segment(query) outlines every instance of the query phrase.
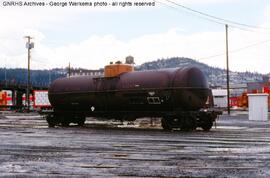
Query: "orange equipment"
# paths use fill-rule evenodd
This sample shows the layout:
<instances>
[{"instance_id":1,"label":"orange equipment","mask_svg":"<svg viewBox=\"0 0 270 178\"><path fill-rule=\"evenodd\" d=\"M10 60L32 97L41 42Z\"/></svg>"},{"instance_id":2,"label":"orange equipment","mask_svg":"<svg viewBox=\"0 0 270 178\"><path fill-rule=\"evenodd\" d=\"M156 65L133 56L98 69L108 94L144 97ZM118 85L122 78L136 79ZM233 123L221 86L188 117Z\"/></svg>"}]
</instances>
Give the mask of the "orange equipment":
<instances>
[{"instance_id":1,"label":"orange equipment","mask_svg":"<svg viewBox=\"0 0 270 178\"><path fill-rule=\"evenodd\" d=\"M7 93L2 91L0 91L0 105L2 106L6 106L7 104Z\"/></svg>"},{"instance_id":2,"label":"orange equipment","mask_svg":"<svg viewBox=\"0 0 270 178\"><path fill-rule=\"evenodd\" d=\"M123 73L130 72L134 71L134 67L132 65L128 64L123 64L119 61L118 61L114 64L110 63L112 64L105 66L105 68L104 73L105 77L114 77L119 75Z\"/></svg>"},{"instance_id":3,"label":"orange equipment","mask_svg":"<svg viewBox=\"0 0 270 178\"><path fill-rule=\"evenodd\" d=\"M245 93L241 93L243 94L237 98L237 106L240 107L247 108L248 106L248 97L246 92L243 92Z\"/></svg>"}]
</instances>

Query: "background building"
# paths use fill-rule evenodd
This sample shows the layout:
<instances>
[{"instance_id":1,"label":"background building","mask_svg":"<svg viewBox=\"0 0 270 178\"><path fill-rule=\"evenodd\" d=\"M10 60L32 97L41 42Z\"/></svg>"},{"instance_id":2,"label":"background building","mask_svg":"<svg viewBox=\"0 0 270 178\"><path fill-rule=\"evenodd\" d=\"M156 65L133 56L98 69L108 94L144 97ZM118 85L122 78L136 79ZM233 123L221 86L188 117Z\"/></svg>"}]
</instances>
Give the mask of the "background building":
<instances>
[{"instance_id":1,"label":"background building","mask_svg":"<svg viewBox=\"0 0 270 178\"><path fill-rule=\"evenodd\" d=\"M78 69L71 68L70 71L70 75L71 77L80 76L100 76L104 75L104 69L92 70L78 68ZM66 75L69 76L69 74Z\"/></svg>"}]
</instances>

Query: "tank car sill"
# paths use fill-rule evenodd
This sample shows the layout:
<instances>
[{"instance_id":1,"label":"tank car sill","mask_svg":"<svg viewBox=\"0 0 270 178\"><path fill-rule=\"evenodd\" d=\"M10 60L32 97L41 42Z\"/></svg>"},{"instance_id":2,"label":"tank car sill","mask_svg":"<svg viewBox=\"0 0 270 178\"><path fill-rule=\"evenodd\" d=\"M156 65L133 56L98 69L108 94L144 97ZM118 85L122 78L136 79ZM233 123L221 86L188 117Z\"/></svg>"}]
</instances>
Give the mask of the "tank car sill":
<instances>
[{"instance_id":1,"label":"tank car sill","mask_svg":"<svg viewBox=\"0 0 270 178\"><path fill-rule=\"evenodd\" d=\"M85 115L91 117L99 116L102 115L106 115L110 116L115 115L133 115L137 116L138 115L144 117L160 116L161 117L165 115L174 113L176 112L170 111L93 111L95 112L89 111L62 111L58 110L53 113L67 115L72 114Z\"/></svg>"}]
</instances>

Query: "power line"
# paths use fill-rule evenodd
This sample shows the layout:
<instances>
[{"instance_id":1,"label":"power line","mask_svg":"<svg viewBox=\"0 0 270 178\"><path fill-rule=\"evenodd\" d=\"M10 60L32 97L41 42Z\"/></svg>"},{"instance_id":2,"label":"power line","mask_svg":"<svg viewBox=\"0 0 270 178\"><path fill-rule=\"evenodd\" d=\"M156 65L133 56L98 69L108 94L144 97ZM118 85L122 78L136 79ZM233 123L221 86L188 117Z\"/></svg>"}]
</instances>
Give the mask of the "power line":
<instances>
[{"instance_id":1,"label":"power line","mask_svg":"<svg viewBox=\"0 0 270 178\"><path fill-rule=\"evenodd\" d=\"M219 22L210 18L208 18L204 16L201 16L193 13L191 14L197 17L211 22L214 23L224 26L225 24L221 22ZM179 9L173 6L169 6L171 5L165 3L158 0L154 0L154 1L163 5L174 10L178 11L179 13Z\"/></svg>"},{"instance_id":2,"label":"power line","mask_svg":"<svg viewBox=\"0 0 270 178\"><path fill-rule=\"evenodd\" d=\"M264 44L270 42L270 38L269 40L260 41L260 42L245 46L234 50L230 50L229 53L233 53L241 51L252 47ZM224 54L226 53L220 53L218 54L212 55L207 57L199 58L199 59L203 60L217 57L222 56L226 55Z\"/></svg>"},{"instance_id":3,"label":"power line","mask_svg":"<svg viewBox=\"0 0 270 178\"><path fill-rule=\"evenodd\" d=\"M226 25L225 21L221 20L223 21L219 20L211 18L212 15L206 16L202 14L206 14L207 13L200 12L203 13L201 14L198 13L193 11L185 9L186 10L192 15L197 17L208 21L222 26ZM242 26L230 23L229 26L229 27L238 29L244 31L257 33L268 34L269 36L270 32L268 31L269 32L262 31L256 31L253 29L256 27L256 28L257 30L259 29L270 30L270 28L257 27L257 26L253 26L254 28L250 27ZM171 9L175 10L179 12L179 9L175 7L165 3L158 0L153 0L156 2ZM177 7L178 6L182 7L183 5L178 4ZM171 3L173 3L172 2L168 0L164 0ZM174 6L175 5L178 3L173 2ZM234 22L230 20L229 20L227 21ZM235 22L239 24L241 23ZM186 7L185 5L184 7ZM191 9L190 7L189 9ZM214 15L213 17L215 17ZM222 19L221 17L220 19ZM225 18L224 20L226 20ZM250 26L252 26L251 24Z\"/></svg>"},{"instance_id":4,"label":"power line","mask_svg":"<svg viewBox=\"0 0 270 178\"><path fill-rule=\"evenodd\" d=\"M270 30L270 28L266 28L253 25L242 23L226 19L222 18L206 13L196 10L193 9L183 5L170 0L164 0L175 5L182 8L192 12L195 13L199 14L203 16L211 18L217 20L232 24L246 27L251 28L262 29L266 30Z\"/></svg>"}]
</instances>

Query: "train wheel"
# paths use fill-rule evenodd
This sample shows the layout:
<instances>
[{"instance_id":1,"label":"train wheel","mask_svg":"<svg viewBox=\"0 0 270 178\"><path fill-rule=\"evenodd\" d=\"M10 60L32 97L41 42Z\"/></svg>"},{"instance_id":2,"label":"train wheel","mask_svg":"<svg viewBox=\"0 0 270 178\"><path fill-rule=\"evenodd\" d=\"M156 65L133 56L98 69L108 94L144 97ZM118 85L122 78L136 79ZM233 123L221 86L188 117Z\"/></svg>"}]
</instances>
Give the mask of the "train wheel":
<instances>
[{"instance_id":1,"label":"train wheel","mask_svg":"<svg viewBox=\"0 0 270 178\"><path fill-rule=\"evenodd\" d=\"M161 120L161 124L162 128L166 131L171 131L173 128L171 122L166 118L162 118Z\"/></svg>"},{"instance_id":2,"label":"train wheel","mask_svg":"<svg viewBox=\"0 0 270 178\"><path fill-rule=\"evenodd\" d=\"M182 119L182 121L180 125L180 129L184 131L189 131L196 130L197 126L196 121L196 117L190 116L186 116L186 117Z\"/></svg>"},{"instance_id":3,"label":"train wheel","mask_svg":"<svg viewBox=\"0 0 270 178\"><path fill-rule=\"evenodd\" d=\"M84 126L86 118L84 117L80 118L79 118L77 122L78 126Z\"/></svg>"},{"instance_id":4,"label":"train wheel","mask_svg":"<svg viewBox=\"0 0 270 178\"><path fill-rule=\"evenodd\" d=\"M66 121L65 121L60 124L64 127L68 127L70 123Z\"/></svg>"},{"instance_id":5,"label":"train wheel","mask_svg":"<svg viewBox=\"0 0 270 178\"><path fill-rule=\"evenodd\" d=\"M53 115L48 115L47 117L46 115L46 120L48 124L48 127L51 128L55 127L58 123L56 119Z\"/></svg>"},{"instance_id":6,"label":"train wheel","mask_svg":"<svg viewBox=\"0 0 270 178\"><path fill-rule=\"evenodd\" d=\"M213 123L213 122L211 118L205 118L201 126L204 131L210 131L211 127L212 129Z\"/></svg>"},{"instance_id":7,"label":"train wheel","mask_svg":"<svg viewBox=\"0 0 270 178\"><path fill-rule=\"evenodd\" d=\"M62 120L61 125L64 127L68 127L70 125L70 121L68 120Z\"/></svg>"},{"instance_id":8,"label":"train wheel","mask_svg":"<svg viewBox=\"0 0 270 178\"><path fill-rule=\"evenodd\" d=\"M54 123L48 123L48 127L51 128L53 128L57 125Z\"/></svg>"}]
</instances>

